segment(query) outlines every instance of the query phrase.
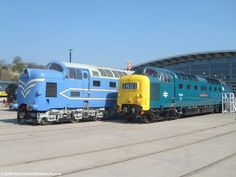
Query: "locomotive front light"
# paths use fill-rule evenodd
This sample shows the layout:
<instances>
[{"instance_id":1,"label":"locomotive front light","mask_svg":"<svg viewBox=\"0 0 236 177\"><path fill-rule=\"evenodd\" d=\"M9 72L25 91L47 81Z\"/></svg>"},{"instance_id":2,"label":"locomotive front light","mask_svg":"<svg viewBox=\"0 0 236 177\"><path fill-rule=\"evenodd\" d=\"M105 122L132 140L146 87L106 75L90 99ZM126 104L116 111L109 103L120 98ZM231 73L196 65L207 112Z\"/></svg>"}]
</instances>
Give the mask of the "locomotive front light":
<instances>
[{"instance_id":1,"label":"locomotive front light","mask_svg":"<svg viewBox=\"0 0 236 177\"><path fill-rule=\"evenodd\" d=\"M19 118L22 119L25 117L25 112L19 112L18 115Z\"/></svg>"},{"instance_id":2,"label":"locomotive front light","mask_svg":"<svg viewBox=\"0 0 236 177\"><path fill-rule=\"evenodd\" d=\"M141 99L140 98L136 98L136 103L139 104L141 103Z\"/></svg>"},{"instance_id":3,"label":"locomotive front light","mask_svg":"<svg viewBox=\"0 0 236 177\"><path fill-rule=\"evenodd\" d=\"M136 96L137 98L141 98L142 96L142 94L136 94Z\"/></svg>"},{"instance_id":4,"label":"locomotive front light","mask_svg":"<svg viewBox=\"0 0 236 177\"><path fill-rule=\"evenodd\" d=\"M127 107L124 107L123 110L124 113L127 113L128 111Z\"/></svg>"},{"instance_id":5,"label":"locomotive front light","mask_svg":"<svg viewBox=\"0 0 236 177\"><path fill-rule=\"evenodd\" d=\"M130 96L128 99L128 102L131 102L132 100L132 98Z\"/></svg>"},{"instance_id":6,"label":"locomotive front light","mask_svg":"<svg viewBox=\"0 0 236 177\"><path fill-rule=\"evenodd\" d=\"M19 110L23 111L26 110L27 105L26 104L22 104L19 106Z\"/></svg>"},{"instance_id":7,"label":"locomotive front light","mask_svg":"<svg viewBox=\"0 0 236 177\"><path fill-rule=\"evenodd\" d=\"M132 108L132 114L135 114L135 108Z\"/></svg>"}]
</instances>

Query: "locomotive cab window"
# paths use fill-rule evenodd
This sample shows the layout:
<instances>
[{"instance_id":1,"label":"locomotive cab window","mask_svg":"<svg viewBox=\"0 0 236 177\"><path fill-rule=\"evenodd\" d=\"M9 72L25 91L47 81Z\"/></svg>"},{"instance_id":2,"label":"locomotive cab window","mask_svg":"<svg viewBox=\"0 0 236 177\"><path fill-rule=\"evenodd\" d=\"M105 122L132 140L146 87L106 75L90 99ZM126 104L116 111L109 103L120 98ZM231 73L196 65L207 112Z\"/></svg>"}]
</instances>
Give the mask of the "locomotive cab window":
<instances>
[{"instance_id":1,"label":"locomotive cab window","mask_svg":"<svg viewBox=\"0 0 236 177\"><path fill-rule=\"evenodd\" d=\"M183 89L183 84L179 84L179 89Z\"/></svg>"},{"instance_id":2,"label":"locomotive cab window","mask_svg":"<svg viewBox=\"0 0 236 177\"><path fill-rule=\"evenodd\" d=\"M60 71L58 72L63 72L63 67L61 65L54 63L53 62L49 68L51 70Z\"/></svg>"},{"instance_id":3,"label":"locomotive cab window","mask_svg":"<svg viewBox=\"0 0 236 177\"><path fill-rule=\"evenodd\" d=\"M148 68L146 68L144 72L144 74L150 76L155 77L159 77L159 73L156 71L152 69Z\"/></svg>"},{"instance_id":4,"label":"locomotive cab window","mask_svg":"<svg viewBox=\"0 0 236 177\"><path fill-rule=\"evenodd\" d=\"M194 90L197 90L198 88L198 86L196 84L194 87Z\"/></svg>"},{"instance_id":5,"label":"locomotive cab window","mask_svg":"<svg viewBox=\"0 0 236 177\"><path fill-rule=\"evenodd\" d=\"M57 83L46 83L46 97L57 97Z\"/></svg>"}]
</instances>

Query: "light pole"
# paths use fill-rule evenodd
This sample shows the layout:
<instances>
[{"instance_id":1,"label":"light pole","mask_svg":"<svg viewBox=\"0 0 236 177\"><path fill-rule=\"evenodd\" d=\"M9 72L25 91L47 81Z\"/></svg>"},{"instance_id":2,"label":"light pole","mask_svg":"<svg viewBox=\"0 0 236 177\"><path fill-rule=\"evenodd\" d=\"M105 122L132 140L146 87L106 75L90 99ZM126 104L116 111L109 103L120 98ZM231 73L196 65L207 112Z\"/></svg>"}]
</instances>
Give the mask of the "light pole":
<instances>
[{"instance_id":1,"label":"light pole","mask_svg":"<svg viewBox=\"0 0 236 177\"><path fill-rule=\"evenodd\" d=\"M71 64L72 54L73 49L69 49L69 61Z\"/></svg>"}]
</instances>

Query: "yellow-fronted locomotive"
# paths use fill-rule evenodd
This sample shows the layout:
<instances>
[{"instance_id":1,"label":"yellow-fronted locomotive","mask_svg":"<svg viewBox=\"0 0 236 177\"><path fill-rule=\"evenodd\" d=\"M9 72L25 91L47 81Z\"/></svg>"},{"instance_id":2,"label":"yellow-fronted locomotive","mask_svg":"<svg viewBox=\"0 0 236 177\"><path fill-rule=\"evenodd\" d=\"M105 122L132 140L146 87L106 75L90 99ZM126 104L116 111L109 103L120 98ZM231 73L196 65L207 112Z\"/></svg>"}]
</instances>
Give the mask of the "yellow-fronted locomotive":
<instances>
[{"instance_id":1,"label":"yellow-fronted locomotive","mask_svg":"<svg viewBox=\"0 0 236 177\"><path fill-rule=\"evenodd\" d=\"M138 119L145 123L157 120L170 119L174 119L181 116L215 112L221 111L221 96L223 92L229 92L229 88L223 83L216 79L200 77L156 67L147 66L135 72L133 75L128 75L123 77L119 80L117 104L118 104L119 111L123 117L128 120L133 120Z\"/></svg>"}]
</instances>

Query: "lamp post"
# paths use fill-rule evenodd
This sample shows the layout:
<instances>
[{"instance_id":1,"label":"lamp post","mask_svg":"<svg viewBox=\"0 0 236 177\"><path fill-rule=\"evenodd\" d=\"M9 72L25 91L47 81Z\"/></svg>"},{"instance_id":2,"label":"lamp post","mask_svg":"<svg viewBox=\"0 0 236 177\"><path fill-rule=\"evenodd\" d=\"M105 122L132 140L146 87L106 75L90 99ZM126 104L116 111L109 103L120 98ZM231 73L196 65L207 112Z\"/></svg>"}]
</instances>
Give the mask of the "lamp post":
<instances>
[{"instance_id":1,"label":"lamp post","mask_svg":"<svg viewBox=\"0 0 236 177\"><path fill-rule=\"evenodd\" d=\"M69 61L71 64L72 54L73 49L69 49Z\"/></svg>"}]
</instances>

